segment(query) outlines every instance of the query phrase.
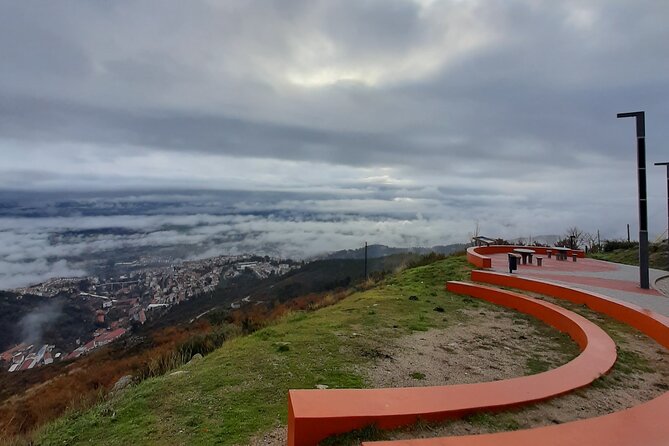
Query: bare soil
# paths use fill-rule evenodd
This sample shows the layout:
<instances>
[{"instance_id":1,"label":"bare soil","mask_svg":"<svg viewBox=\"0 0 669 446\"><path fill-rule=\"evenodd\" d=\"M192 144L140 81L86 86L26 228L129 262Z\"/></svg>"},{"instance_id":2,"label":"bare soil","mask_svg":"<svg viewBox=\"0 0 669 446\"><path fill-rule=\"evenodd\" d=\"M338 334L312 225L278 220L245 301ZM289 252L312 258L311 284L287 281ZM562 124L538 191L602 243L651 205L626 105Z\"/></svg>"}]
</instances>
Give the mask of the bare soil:
<instances>
[{"instance_id":1,"label":"bare soil","mask_svg":"<svg viewBox=\"0 0 669 446\"><path fill-rule=\"evenodd\" d=\"M578 353L576 345L568 338L547 337L545 331L553 331L541 325L543 333L537 329L539 323L509 311L480 309L467 312L467 321L445 329L435 329L425 332L418 332L401 338L397 344L385 352L385 356L367 371L368 379L372 387L402 387L473 383L506 379L531 374L533 370L528 370L527 361L532 361L536 367L554 368L569 361ZM559 335L555 329L554 335Z\"/></svg>"},{"instance_id":2,"label":"bare soil","mask_svg":"<svg viewBox=\"0 0 669 446\"><path fill-rule=\"evenodd\" d=\"M629 408L652 399L669 390L669 354L662 347L646 336L633 329L619 326L609 319L586 310L579 311L609 332L615 340L619 350L619 355L617 363L609 374L587 387L548 401L513 411L508 411L497 414L479 414L461 419L433 425L422 424L413 428L388 433L387 438L400 439L460 435L477 434L536 427L601 416ZM500 330L498 334L489 333L503 343L507 342L508 331ZM523 362L522 358L526 353L518 356L519 362ZM480 356L478 364L486 365L481 363L485 358ZM435 359L434 366L440 365L439 359ZM487 371L483 376L492 376L492 372Z\"/></svg>"}]
</instances>

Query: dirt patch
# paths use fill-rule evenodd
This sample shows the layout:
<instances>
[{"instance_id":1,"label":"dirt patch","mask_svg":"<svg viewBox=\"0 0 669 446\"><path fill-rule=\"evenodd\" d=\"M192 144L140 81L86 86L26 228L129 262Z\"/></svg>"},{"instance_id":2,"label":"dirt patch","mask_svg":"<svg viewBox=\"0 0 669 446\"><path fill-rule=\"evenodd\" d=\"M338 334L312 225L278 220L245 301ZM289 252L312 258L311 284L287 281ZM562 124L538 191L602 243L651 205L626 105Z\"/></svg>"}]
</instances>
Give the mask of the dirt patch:
<instances>
[{"instance_id":1,"label":"dirt patch","mask_svg":"<svg viewBox=\"0 0 669 446\"><path fill-rule=\"evenodd\" d=\"M386 349L383 356L366 373L372 387L402 387L458 384L500 380L540 372L566 363L578 353L577 345L564 335L536 321L509 311L480 309L466 311L466 321L445 329L435 329L402 337L394 347Z\"/></svg>"},{"instance_id":2,"label":"dirt patch","mask_svg":"<svg viewBox=\"0 0 669 446\"><path fill-rule=\"evenodd\" d=\"M411 429L388 433L387 437L391 439L401 439L476 434L537 427L595 417L623 410L650 400L669 390L669 354L659 345L643 334L628 327L617 326L613 330L611 320L586 310L579 311L607 330L615 340L618 347L618 361L611 372L588 387L554 399L518 410L504 412L497 414L476 414L466 418L435 425L422 424Z\"/></svg>"},{"instance_id":3,"label":"dirt patch","mask_svg":"<svg viewBox=\"0 0 669 446\"><path fill-rule=\"evenodd\" d=\"M270 431L266 432L251 439L248 446L285 446L287 443L287 426L278 426Z\"/></svg>"}]
</instances>

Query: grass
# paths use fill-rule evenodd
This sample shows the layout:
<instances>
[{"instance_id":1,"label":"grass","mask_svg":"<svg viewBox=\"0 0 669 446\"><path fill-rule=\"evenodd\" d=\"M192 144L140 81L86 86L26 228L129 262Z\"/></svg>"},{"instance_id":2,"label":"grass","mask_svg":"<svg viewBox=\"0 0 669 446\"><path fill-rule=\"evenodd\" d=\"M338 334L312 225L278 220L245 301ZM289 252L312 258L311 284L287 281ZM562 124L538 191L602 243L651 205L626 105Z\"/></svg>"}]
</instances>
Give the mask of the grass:
<instances>
[{"instance_id":1,"label":"grass","mask_svg":"<svg viewBox=\"0 0 669 446\"><path fill-rule=\"evenodd\" d=\"M647 337L636 329L610 317L594 311L585 306L562 300L534 295L544 300L555 303L584 317L596 324L606 332L615 341L617 352L617 361L609 372L592 383L592 387L611 389L620 388L626 385L628 378L645 373L653 372L654 370L649 360L637 352L630 349L626 340L630 337Z\"/></svg>"},{"instance_id":2,"label":"grass","mask_svg":"<svg viewBox=\"0 0 669 446\"><path fill-rule=\"evenodd\" d=\"M301 312L289 314L276 323L247 336L234 338L197 363L179 368L189 373L150 378L129 390L86 411L76 412L47 425L36 434L36 444L51 444L162 445L247 444L252 437L287 423L287 393L290 388L314 388L319 384L334 388L360 388L366 386L363 368L384 355L383 350L402 336L435 328L443 329L467 321L473 309L488 310L494 317L501 314L493 304L444 291L445 280L466 280L471 269L463 256L455 256L428 265L406 270L382 280L376 287L352 295L332 306L309 313ZM540 335L536 350L557 340L561 354L572 356L578 353L577 345L565 335L525 315L516 314L518 320L524 319ZM478 413L465 418L467 422L494 431L518 429L512 413ZM325 444L359 444L361 440L379 440L389 435L371 426L362 430L329 439ZM619 374L634 373L649 365L622 344L618 362ZM616 338L616 331L631 328L592 312L581 306L571 305L574 309L599 323ZM540 354L526 360L527 373L539 373L553 366ZM621 376L612 373L597 381L607 386L611 376ZM420 381L426 375L416 370L410 377Z\"/></svg>"},{"instance_id":3,"label":"grass","mask_svg":"<svg viewBox=\"0 0 669 446\"><path fill-rule=\"evenodd\" d=\"M374 360L381 349L394 339L412 332L446 327L467 318L460 310L483 304L444 291L444 281L466 279L470 270L463 256L458 256L401 272L380 283L376 288L354 294L337 304L312 313L292 313L275 324L250 335L233 339L197 363L179 368L190 373L151 378L116 397L85 411L72 413L47 425L35 435L38 444L79 444L90 443L116 445L129 444L246 444L253 435L286 423L287 417L286 395L290 388L314 388L318 383L334 388L358 388L366 386L359 367ZM435 304L445 312L434 312ZM414 294L419 300L408 300Z\"/></svg>"},{"instance_id":4,"label":"grass","mask_svg":"<svg viewBox=\"0 0 669 446\"><path fill-rule=\"evenodd\" d=\"M485 428L491 432L509 431L518 430L520 427L519 423L515 420L511 414L507 413L493 413L481 412L465 417L465 421L469 422L474 426L480 426Z\"/></svg>"},{"instance_id":5,"label":"grass","mask_svg":"<svg viewBox=\"0 0 669 446\"><path fill-rule=\"evenodd\" d=\"M591 253L589 256L596 259L619 263L637 266L639 265L639 258L638 247L632 248L618 249L608 252ZM667 246L665 242L661 244L650 244L649 249L649 267L658 269L669 270L669 265L667 259Z\"/></svg>"},{"instance_id":6,"label":"grass","mask_svg":"<svg viewBox=\"0 0 669 446\"><path fill-rule=\"evenodd\" d=\"M547 361L536 355L534 355L527 359L526 363L526 367L528 371L528 374L534 374L541 373L547 371L551 368L551 364Z\"/></svg>"}]
</instances>

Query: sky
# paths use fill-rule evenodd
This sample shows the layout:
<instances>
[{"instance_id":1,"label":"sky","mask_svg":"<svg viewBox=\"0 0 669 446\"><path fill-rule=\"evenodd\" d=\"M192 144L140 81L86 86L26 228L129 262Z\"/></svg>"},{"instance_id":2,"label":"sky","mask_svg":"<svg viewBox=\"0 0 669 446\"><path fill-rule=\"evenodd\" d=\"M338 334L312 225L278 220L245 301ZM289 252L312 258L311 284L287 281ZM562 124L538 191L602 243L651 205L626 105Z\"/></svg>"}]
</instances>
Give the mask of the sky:
<instances>
[{"instance_id":1,"label":"sky","mask_svg":"<svg viewBox=\"0 0 669 446\"><path fill-rule=\"evenodd\" d=\"M420 237L419 226L441 228L441 235L419 239L427 243L466 240L478 221L484 235L511 237L561 233L573 225L614 238L626 236L625 224L637 230L635 127L632 119L618 120L615 113L646 110L650 238L666 230L665 170L650 164L669 159L669 2L661 0L591 0L539 1L420 0L132 1L0 1L0 191L68 193L187 190L255 191L285 194L274 201L289 210L346 215L412 215L401 221L418 222L407 236Z\"/></svg>"}]
</instances>

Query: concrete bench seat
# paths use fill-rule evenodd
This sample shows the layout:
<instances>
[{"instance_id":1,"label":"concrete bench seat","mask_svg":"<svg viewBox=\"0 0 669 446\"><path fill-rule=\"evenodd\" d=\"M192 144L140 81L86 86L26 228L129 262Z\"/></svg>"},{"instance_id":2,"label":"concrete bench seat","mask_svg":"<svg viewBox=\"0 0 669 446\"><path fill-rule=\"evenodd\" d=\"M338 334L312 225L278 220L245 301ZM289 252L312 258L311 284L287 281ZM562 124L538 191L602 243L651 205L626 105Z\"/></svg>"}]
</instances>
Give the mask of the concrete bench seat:
<instances>
[{"instance_id":1,"label":"concrete bench seat","mask_svg":"<svg viewBox=\"0 0 669 446\"><path fill-rule=\"evenodd\" d=\"M551 398L587 385L610 370L616 359L616 350L614 342L601 328L579 315L553 304L516 293L476 284L460 282L450 282L446 285L449 291L479 298L529 314L566 333L577 342L581 350L581 354L565 365L542 373L505 380L472 384L424 387L369 389L289 390L288 446L312 446L331 435L347 432L373 424L382 429L389 429L411 424L420 419L436 421L459 417L473 412L485 410L500 410Z\"/></svg>"},{"instance_id":2,"label":"concrete bench seat","mask_svg":"<svg viewBox=\"0 0 669 446\"><path fill-rule=\"evenodd\" d=\"M669 444L669 425L666 421L669 416L669 391L656 398L625 410L602 416L562 424L517 431L482 435L450 437L383 442L364 442L364 446L579 446L585 445L592 446L664 446ZM669 318L663 316L629 303L616 300L605 295L541 281L485 271L472 271L472 280L534 292L580 304L584 304L593 310L602 313L638 329L666 348L669 348Z\"/></svg>"}]
</instances>

